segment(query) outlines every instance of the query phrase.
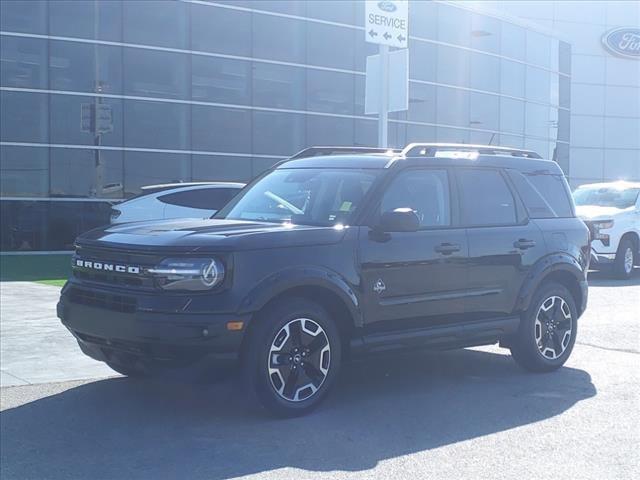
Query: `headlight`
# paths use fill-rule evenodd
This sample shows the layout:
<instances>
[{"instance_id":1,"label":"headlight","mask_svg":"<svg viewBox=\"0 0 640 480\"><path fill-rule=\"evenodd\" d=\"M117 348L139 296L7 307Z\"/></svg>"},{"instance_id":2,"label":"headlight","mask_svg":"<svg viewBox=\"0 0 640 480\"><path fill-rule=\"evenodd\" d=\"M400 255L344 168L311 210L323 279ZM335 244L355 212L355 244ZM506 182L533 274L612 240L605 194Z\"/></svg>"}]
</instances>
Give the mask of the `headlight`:
<instances>
[{"instance_id":1,"label":"headlight","mask_svg":"<svg viewBox=\"0 0 640 480\"><path fill-rule=\"evenodd\" d=\"M162 289L169 290L180 290L199 291L208 290L220 284L223 280L225 271L223 263L217 259L209 258L166 258L155 267L148 270L155 278L157 283Z\"/></svg>"},{"instance_id":2,"label":"headlight","mask_svg":"<svg viewBox=\"0 0 640 480\"><path fill-rule=\"evenodd\" d=\"M602 221L596 221L592 222L593 232L593 239L601 241L605 246L609 246L610 242L610 236L607 234L601 233L602 230L606 230L611 228L615 225L613 220L604 220Z\"/></svg>"}]
</instances>

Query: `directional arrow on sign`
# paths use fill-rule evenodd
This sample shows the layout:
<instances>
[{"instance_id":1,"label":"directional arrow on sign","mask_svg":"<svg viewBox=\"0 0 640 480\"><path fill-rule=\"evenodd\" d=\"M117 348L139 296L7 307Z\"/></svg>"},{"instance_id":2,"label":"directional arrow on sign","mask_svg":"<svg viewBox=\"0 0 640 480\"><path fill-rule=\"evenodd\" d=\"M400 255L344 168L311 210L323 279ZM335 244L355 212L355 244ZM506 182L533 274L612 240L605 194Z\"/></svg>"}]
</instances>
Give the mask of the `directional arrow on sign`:
<instances>
[{"instance_id":1,"label":"directional arrow on sign","mask_svg":"<svg viewBox=\"0 0 640 480\"><path fill-rule=\"evenodd\" d=\"M374 37L378 35L377 31L376 33L373 29L368 32L371 37Z\"/></svg>"},{"instance_id":2,"label":"directional arrow on sign","mask_svg":"<svg viewBox=\"0 0 640 480\"><path fill-rule=\"evenodd\" d=\"M400 42L404 42L406 40L406 36L405 38L401 33L397 38Z\"/></svg>"},{"instance_id":3,"label":"directional arrow on sign","mask_svg":"<svg viewBox=\"0 0 640 480\"><path fill-rule=\"evenodd\" d=\"M393 36L391 35L387 32L386 31L383 35L383 37L387 40L391 38Z\"/></svg>"}]
</instances>

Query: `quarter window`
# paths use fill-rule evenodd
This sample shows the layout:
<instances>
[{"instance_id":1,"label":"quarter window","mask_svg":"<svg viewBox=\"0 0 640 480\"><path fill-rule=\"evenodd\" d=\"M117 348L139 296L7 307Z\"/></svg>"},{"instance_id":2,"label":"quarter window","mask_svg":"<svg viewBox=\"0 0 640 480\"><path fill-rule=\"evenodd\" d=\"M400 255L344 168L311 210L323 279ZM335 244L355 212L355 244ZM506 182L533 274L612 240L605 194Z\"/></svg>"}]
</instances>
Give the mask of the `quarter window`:
<instances>
[{"instance_id":1,"label":"quarter window","mask_svg":"<svg viewBox=\"0 0 640 480\"><path fill-rule=\"evenodd\" d=\"M443 170L412 170L401 173L392 183L386 191L381 201L380 214L400 208L411 208L418 216L420 220L420 226L426 228L447 226L451 224L450 215L450 195L447 171Z\"/></svg>"},{"instance_id":2,"label":"quarter window","mask_svg":"<svg viewBox=\"0 0 640 480\"><path fill-rule=\"evenodd\" d=\"M517 220L514 198L501 173L495 170L471 169L461 169L458 174L460 187L461 200L462 220L465 225L475 226L490 225L502 225L515 224Z\"/></svg>"}]
</instances>

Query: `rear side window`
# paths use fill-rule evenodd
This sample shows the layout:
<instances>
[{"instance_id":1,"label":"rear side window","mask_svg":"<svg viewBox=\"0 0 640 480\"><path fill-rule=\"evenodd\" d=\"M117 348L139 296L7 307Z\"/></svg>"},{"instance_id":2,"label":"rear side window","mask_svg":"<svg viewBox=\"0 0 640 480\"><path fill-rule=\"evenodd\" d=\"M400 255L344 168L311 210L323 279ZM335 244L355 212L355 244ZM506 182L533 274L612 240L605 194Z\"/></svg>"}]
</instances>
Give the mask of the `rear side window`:
<instances>
[{"instance_id":1,"label":"rear side window","mask_svg":"<svg viewBox=\"0 0 640 480\"><path fill-rule=\"evenodd\" d=\"M158 197L159 200L167 204L191 208L211 210L220 210L239 190L224 188L202 188L200 189L189 190L169 194Z\"/></svg>"},{"instance_id":2,"label":"rear side window","mask_svg":"<svg viewBox=\"0 0 640 480\"><path fill-rule=\"evenodd\" d=\"M463 224L472 226L495 225L508 225L517 223L517 216L514 198L504 178L499 171L482 169L465 169L458 170L461 199L461 207Z\"/></svg>"},{"instance_id":3,"label":"rear side window","mask_svg":"<svg viewBox=\"0 0 640 480\"><path fill-rule=\"evenodd\" d=\"M525 174L512 170L508 172L510 177L514 183L527 209L530 218L541 218L574 217L572 203L565 181L561 175L539 174Z\"/></svg>"}]
</instances>

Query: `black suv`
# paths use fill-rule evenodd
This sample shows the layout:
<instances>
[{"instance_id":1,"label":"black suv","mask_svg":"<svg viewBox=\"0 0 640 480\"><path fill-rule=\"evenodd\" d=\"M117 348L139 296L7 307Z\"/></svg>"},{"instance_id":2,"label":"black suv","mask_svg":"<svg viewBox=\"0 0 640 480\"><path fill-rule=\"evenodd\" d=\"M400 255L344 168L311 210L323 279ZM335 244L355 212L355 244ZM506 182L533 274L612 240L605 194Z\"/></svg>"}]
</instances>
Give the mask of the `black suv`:
<instances>
[{"instance_id":1,"label":"black suv","mask_svg":"<svg viewBox=\"0 0 640 480\"><path fill-rule=\"evenodd\" d=\"M72 274L61 295L57 314L77 340L83 352L132 377L199 362L240 360L243 381L258 402L279 415L298 415L313 409L329 392L346 357L371 352L422 347L445 349L500 343L528 371L545 372L559 368L568 359L576 340L577 320L586 308L589 229L577 218L565 178L557 164L528 151L486 146L439 144L411 144L401 152L375 149L312 148L286 160L252 182L210 220L175 220L126 224L91 231L78 238Z\"/></svg>"}]
</instances>

